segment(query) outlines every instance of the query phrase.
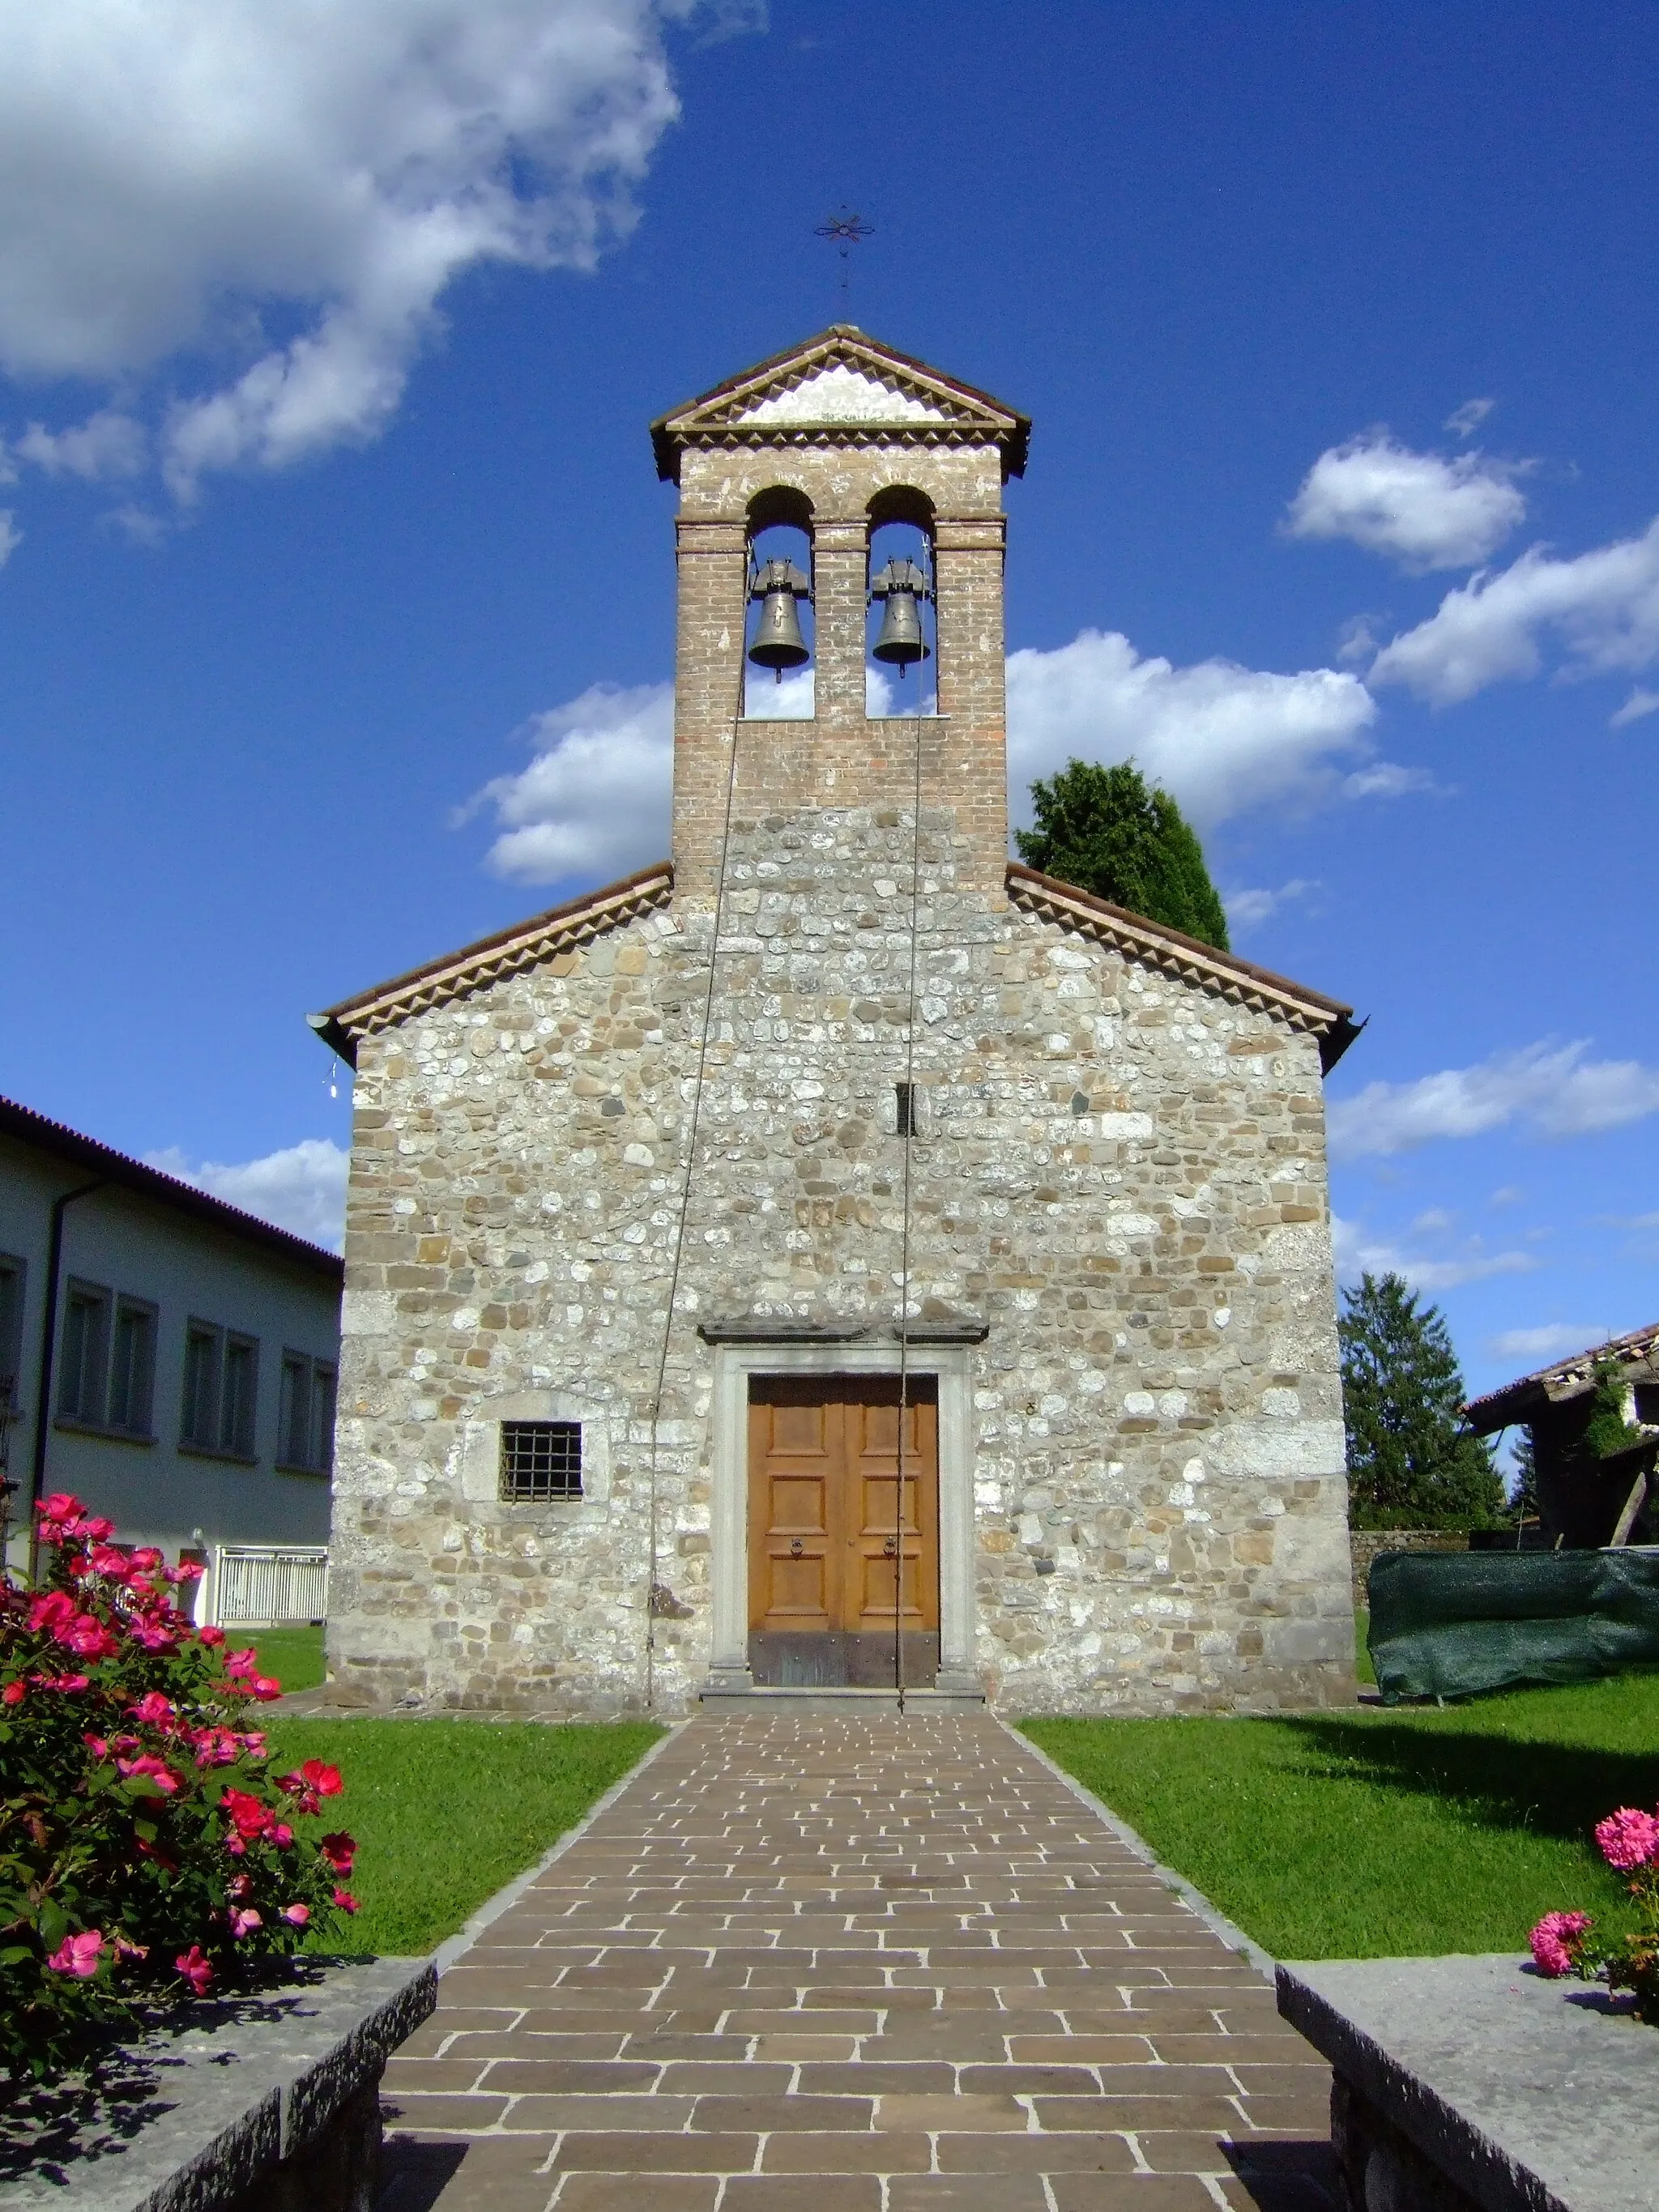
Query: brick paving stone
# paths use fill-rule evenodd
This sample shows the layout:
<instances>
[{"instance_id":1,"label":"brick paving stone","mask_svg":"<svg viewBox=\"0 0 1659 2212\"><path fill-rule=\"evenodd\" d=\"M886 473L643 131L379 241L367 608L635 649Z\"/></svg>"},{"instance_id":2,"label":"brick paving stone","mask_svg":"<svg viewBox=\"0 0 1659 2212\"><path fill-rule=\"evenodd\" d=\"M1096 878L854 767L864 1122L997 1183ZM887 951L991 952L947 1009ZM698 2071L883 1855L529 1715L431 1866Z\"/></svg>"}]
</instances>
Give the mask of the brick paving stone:
<instances>
[{"instance_id":1,"label":"brick paving stone","mask_svg":"<svg viewBox=\"0 0 1659 2212\"><path fill-rule=\"evenodd\" d=\"M778 1706L691 1722L442 1978L438 2009L387 2071L387 2182L380 2212L639 2212L642 2181L656 2212L1336 2212L1322 2063L1275 2014L1271 1989L1007 1730L985 1715L813 1714Z\"/></svg>"}]
</instances>

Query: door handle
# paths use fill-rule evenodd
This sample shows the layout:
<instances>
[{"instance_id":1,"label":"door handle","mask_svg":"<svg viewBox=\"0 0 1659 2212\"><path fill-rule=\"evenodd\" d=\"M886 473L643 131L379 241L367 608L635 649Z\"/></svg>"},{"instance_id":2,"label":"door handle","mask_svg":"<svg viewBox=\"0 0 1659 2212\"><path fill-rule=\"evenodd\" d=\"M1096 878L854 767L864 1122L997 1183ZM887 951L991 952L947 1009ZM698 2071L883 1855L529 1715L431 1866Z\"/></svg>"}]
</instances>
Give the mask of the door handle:
<instances>
[{"instance_id":1,"label":"door handle","mask_svg":"<svg viewBox=\"0 0 1659 2212\"><path fill-rule=\"evenodd\" d=\"M896 1537L889 1535L884 1541L884 1556L890 1559L897 1556L897 1545Z\"/></svg>"},{"instance_id":2,"label":"door handle","mask_svg":"<svg viewBox=\"0 0 1659 2212\"><path fill-rule=\"evenodd\" d=\"M797 1537L792 1540L790 1549L790 1557L798 1559L803 1556L804 1547L800 1538Z\"/></svg>"}]
</instances>

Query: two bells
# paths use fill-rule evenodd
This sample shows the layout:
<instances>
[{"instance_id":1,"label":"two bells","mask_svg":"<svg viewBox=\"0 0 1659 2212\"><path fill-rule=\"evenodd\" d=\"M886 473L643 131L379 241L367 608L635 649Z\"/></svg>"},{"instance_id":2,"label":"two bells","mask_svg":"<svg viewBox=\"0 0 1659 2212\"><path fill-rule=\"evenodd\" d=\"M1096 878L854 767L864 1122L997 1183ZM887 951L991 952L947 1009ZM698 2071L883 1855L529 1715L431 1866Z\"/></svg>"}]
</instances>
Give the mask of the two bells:
<instances>
[{"instance_id":1,"label":"two bells","mask_svg":"<svg viewBox=\"0 0 1659 2212\"><path fill-rule=\"evenodd\" d=\"M757 666L771 668L779 682L785 670L802 666L811 657L801 631L796 602L811 597L808 580L793 563L785 559L771 559L757 566L750 584L749 599L760 601L761 611L747 659ZM891 561L871 582L869 599L884 601L881 627L871 650L876 661L897 667L901 674L931 654L923 634L921 607L933 594L923 568L908 559Z\"/></svg>"}]
</instances>

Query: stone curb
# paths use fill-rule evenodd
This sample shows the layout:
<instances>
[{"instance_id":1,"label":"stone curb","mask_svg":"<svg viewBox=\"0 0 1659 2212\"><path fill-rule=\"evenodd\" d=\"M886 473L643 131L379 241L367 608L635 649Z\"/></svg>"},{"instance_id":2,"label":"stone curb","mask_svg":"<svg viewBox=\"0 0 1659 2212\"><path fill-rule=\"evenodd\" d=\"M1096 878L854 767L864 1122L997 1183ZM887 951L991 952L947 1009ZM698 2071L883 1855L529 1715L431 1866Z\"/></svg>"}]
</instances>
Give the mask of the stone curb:
<instances>
[{"instance_id":1,"label":"stone curb","mask_svg":"<svg viewBox=\"0 0 1659 2212\"><path fill-rule=\"evenodd\" d=\"M1276 1984L1277 1961L1218 1909L1186 1878L1158 1860L1146 1840L1099 1798L1060 1765L1030 1738L1000 1716L992 1715L999 1725L1041 1762L1065 1787L1095 1812L1127 1849L1139 1857L1169 1888L1183 1898L1194 1911L1229 1948L1243 1956L1270 1985Z\"/></svg>"},{"instance_id":2,"label":"stone curb","mask_svg":"<svg viewBox=\"0 0 1659 2212\"><path fill-rule=\"evenodd\" d=\"M515 1904L557 1860L584 1835L591 1825L614 1803L626 1788L641 1774L688 1723L684 1720L666 1723L663 1735L567 1830L539 1859L515 1876L473 1911L459 1931L439 1945L431 1958L440 1977L475 1944L483 1932Z\"/></svg>"}]
</instances>

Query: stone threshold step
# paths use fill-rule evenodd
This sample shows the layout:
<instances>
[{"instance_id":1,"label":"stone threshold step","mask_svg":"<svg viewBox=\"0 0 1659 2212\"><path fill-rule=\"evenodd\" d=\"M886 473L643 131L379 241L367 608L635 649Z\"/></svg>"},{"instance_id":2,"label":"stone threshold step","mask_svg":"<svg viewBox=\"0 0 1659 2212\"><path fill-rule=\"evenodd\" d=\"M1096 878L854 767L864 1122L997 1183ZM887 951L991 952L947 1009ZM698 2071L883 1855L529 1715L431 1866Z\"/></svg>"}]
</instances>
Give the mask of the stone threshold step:
<instances>
[{"instance_id":1,"label":"stone threshold step","mask_svg":"<svg viewBox=\"0 0 1659 2212\"><path fill-rule=\"evenodd\" d=\"M750 1685L728 1686L720 1682L708 1682L699 1692L701 1704L709 1710L775 1710L781 1706L805 1713L844 1711L861 1706L897 1711L896 1692L888 1688L817 1686L799 1687ZM925 1711L930 1713L982 1711L987 1698L981 1687L907 1688L904 1698L905 1711Z\"/></svg>"}]
</instances>

